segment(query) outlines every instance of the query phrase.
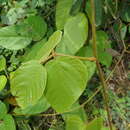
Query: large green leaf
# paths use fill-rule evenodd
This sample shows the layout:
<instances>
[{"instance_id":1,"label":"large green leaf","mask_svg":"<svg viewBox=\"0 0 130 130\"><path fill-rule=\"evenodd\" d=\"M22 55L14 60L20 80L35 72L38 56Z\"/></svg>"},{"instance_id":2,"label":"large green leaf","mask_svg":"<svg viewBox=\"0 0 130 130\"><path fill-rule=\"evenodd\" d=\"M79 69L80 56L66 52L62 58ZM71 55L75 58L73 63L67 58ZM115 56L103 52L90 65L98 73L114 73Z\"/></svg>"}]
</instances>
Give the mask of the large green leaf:
<instances>
[{"instance_id":1,"label":"large green leaf","mask_svg":"<svg viewBox=\"0 0 130 130\"><path fill-rule=\"evenodd\" d=\"M56 26L58 30L62 30L63 29L65 24L67 20L70 16L70 13L69 15L72 5L73 5L73 1L75 0L58 0L58 2L56 6Z\"/></svg>"},{"instance_id":2,"label":"large green leaf","mask_svg":"<svg viewBox=\"0 0 130 130\"><path fill-rule=\"evenodd\" d=\"M66 129L64 130L86 130L86 126L84 122L80 119L81 118L75 115L74 115L70 117L66 120ZM89 130L91 130L90 128Z\"/></svg>"},{"instance_id":3,"label":"large green leaf","mask_svg":"<svg viewBox=\"0 0 130 130\"><path fill-rule=\"evenodd\" d=\"M58 30L59 31L54 32L50 37L48 41L45 43L46 40L44 39L32 47L30 51L25 55L23 60L24 62L26 61L33 60L37 60L44 61L49 55L56 46L61 40L62 34L62 32Z\"/></svg>"},{"instance_id":4,"label":"large green leaf","mask_svg":"<svg viewBox=\"0 0 130 130\"><path fill-rule=\"evenodd\" d=\"M101 118L97 118L93 120L87 124L86 130L101 130L103 126L103 119Z\"/></svg>"},{"instance_id":5,"label":"large green leaf","mask_svg":"<svg viewBox=\"0 0 130 130\"><path fill-rule=\"evenodd\" d=\"M16 130L16 128L14 120L12 116L8 114L6 115L5 115L0 123L0 130Z\"/></svg>"},{"instance_id":6,"label":"large green leaf","mask_svg":"<svg viewBox=\"0 0 130 130\"><path fill-rule=\"evenodd\" d=\"M2 75L0 77L0 91L4 88L7 82L7 80L6 76Z\"/></svg>"},{"instance_id":7,"label":"large green leaf","mask_svg":"<svg viewBox=\"0 0 130 130\"><path fill-rule=\"evenodd\" d=\"M24 48L31 43L32 38L28 37L28 35L25 35L18 31L19 30L17 29L22 27L19 25L11 25L13 26L9 26L1 28L0 29L0 46L1 46L8 49L16 50Z\"/></svg>"},{"instance_id":8,"label":"large green leaf","mask_svg":"<svg viewBox=\"0 0 130 130\"><path fill-rule=\"evenodd\" d=\"M47 30L47 25L43 18L39 16L31 16L29 17L25 20L25 24L27 24L29 29L29 34L32 38L34 41L38 41L38 40L42 39L42 38L45 34Z\"/></svg>"},{"instance_id":9,"label":"large green leaf","mask_svg":"<svg viewBox=\"0 0 130 130\"><path fill-rule=\"evenodd\" d=\"M56 51L60 53L71 54L75 54L84 44L87 38L88 34L88 21L85 15L81 13L79 13L75 16L70 18L65 25L64 30L64 34L62 40L58 46L57 45Z\"/></svg>"},{"instance_id":10,"label":"large green leaf","mask_svg":"<svg viewBox=\"0 0 130 130\"><path fill-rule=\"evenodd\" d=\"M6 66L6 58L5 60L4 56L0 56L0 71L1 71L5 70Z\"/></svg>"},{"instance_id":11,"label":"large green leaf","mask_svg":"<svg viewBox=\"0 0 130 130\"><path fill-rule=\"evenodd\" d=\"M45 112L50 106L50 104L49 104L44 96L42 96L37 102L35 105L31 105L26 108L23 109L19 108L15 108L14 112L17 114L23 115L22 114L32 115L37 114L43 112Z\"/></svg>"},{"instance_id":12,"label":"large green leaf","mask_svg":"<svg viewBox=\"0 0 130 130\"><path fill-rule=\"evenodd\" d=\"M66 57L58 57L58 58L47 63L46 66L48 74L48 78L46 90L45 96L46 94L47 99L54 109L58 112L63 112L70 108L73 103L78 99L84 90L85 89L88 78L88 71L85 66L80 60L72 58Z\"/></svg>"},{"instance_id":13,"label":"large green leaf","mask_svg":"<svg viewBox=\"0 0 130 130\"><path fill-rule=\"evenodd\" d=\"M32 105L36 104L43 94L46 84L47 76L46 69L40 64L36 61L30 61L21 65L16 71L13 75L11 79L11 91L12 95L16 97L16 100L19 106L23 109L31 105Z\"/></svg>"}]
</instances>

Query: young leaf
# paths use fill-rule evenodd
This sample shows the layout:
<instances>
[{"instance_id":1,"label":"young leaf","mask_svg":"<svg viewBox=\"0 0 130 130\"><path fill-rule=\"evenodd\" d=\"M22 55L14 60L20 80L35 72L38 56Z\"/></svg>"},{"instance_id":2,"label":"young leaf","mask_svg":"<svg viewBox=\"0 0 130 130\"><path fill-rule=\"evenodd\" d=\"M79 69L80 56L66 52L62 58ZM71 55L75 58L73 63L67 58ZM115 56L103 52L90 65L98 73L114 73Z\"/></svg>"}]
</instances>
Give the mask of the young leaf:
<instances>
[{"instance_id":1,"label":"young leaf","mask_svg":"<svg viewBox=\"0 0 130 130\"><path fill-rule=\"evenodd\" d=\"M44 39L32 47L30 51L26 54L25 55L23 58L23 62L25 62L31 60L35 60L42 61L42 62L47 59L47 58L52 51L61 40L62 34L62 32L61 31L57 31L53 33L52 36L51 35L49 39L46 43L46 40Z\"/></svg>"},{"instance_id":2,"label":"young leaf","mask_svg":"<svg viewBox=\"0 0 130 130\"><path fill-rule=\"evenodd\" d=\"M39 51L37 55L36 56L35 60L37 60L44 61L49 55L56 46L57 45L58 45L61 40L62 36L62 32L58 30L59 31L54 32L50 38L49 39Z\"/></svg>"},{"instance_id":3,"label":"young leaf","mask_svg":"<svg viewBox=\"0 0 130 130\"><path fill-rule=\"evenodd\" d=\"M67 20L70 16L70 13L69 15L72 5L73 5L73 1L75 0L58 0L58 2L56 6L56 26L58 30L62 30L63 29L65 24Z\"/></svg>"},{"instance_id":4,"label":"young leaf","mask_svg":"<svg viewBox=\"0 0 130 130\"><path fill-rule=\"evenodd\" d=\"M0 56L0 71L1 71L5 70L6 66L6 58L5 60L4 56Z\"/></svg>"},{"instance_id":5,"label":"young leaf","mask_svg":"<svg viewBox=\"0 0 130 130\"><path fill-rule=\"evenodd\" d=\"M8 114L7 114L2 118L2 122L0 124L0 130L16 130L16 128L14 120L12 116Z\"/></svg>"},{"instance_id":6,"label":"young leaf","mask_svg":"<svg viewBox=\"0 0 130 130\"><path fill-rule=\"evenodd\" d=\"M66 57L58 57L58 58L47 63L46 66L48 75L47 88L46 86L45 96L46 96L48 101L57 112L63 112L70 108L73 103L78 99L83 92L86 86L86 84L88 80L88 71L85 66L80 60L72 58Z\"/></svg>"},{"instance_id":7,"label":"young leaf","mask_svg":"<svg viewBox=\"0 0 130 130\"><path fill-rule=\"evenodd\" d=\"M73 55L74 54L83 46L87 38L88 34L88 21L86 17L83 13L80 13L75 16L70 18L65 25L64 29L64 33L63 38L59 45L57 46L56 51L60 53L71 54Z\"/></svg>"},{"instance_id":8,"label":"young leaf","mask_svg":"<svg viewBox=\"0 0 130 130\"><path fill-rule=\"evenodd\" d=\"M1 76L0 77L0 91L3 90L3 89L5 86L7 82L7 78L3 75Z\"/></svg>"},{"instance_id":9,"label":"young leaf","mask_svg":"<svg viewBox=\"0 0 130 130\"><path fill-rule=\"evenodd\" d=\"M32 38L28 37L28 35L22 35L22 31L20 35L17 29L17 28L21 28L21 26L17 25L11 25L13 26L9 26L1 28L0 29L0 46L1 46L8 49L15 50L16 50L24 48L31 43Z\"/></svg>"},{"instance_id":10,"label":"young leaf","mask_svg":"<svg viewBox=\"0 0 130 130\"><path fill-rule=\"evenodd\" d=\"M40 64L36 61L30 61L21 65L16 71L13 75L11 79L11 91L12 95L16 97L16 100L19 106L23 109L31 105L33 105L37 103L38 101L42 96L46 85L47 75L46 69Z\"/></svg>"}]
</instances>

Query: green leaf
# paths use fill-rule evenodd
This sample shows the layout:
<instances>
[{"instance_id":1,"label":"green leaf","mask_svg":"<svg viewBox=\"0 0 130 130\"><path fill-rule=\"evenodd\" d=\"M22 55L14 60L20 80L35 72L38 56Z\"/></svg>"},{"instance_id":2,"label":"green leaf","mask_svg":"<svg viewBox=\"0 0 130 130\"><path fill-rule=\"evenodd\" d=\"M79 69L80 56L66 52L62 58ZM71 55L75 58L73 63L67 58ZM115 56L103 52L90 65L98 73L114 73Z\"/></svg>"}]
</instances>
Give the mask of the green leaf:
<instances>
[{"instance_id":1,"label":"green leaf","mask_svg":"<svg viewBox=\"0 0 130 130\"><path fill-rule=\"evenodd\" d=\"M2 75L0 77L0 91L3 90L3 89L5 86L7 82L7 80L6 76Z\"/></svg>"},{"instance_id":2,"label":"green leaf","mask_svg":"<svg viewBox=\"0 0 130 130\"><path fill-rule=\"evenodd\" d=\"M75 0L73 5L72 6L70 13L72 15L76 15L79 11L80 13L80 10L82 6L83 0Z\"/></svg>"},{"instance_id":3,"label":"green leaf","mask_svg":"<svg viewBox=\"0 0 130 130\"><path fill-rule=\"evenodd\" d=\"M111 44L108 40L108 35L103 31L97 31L96 34L97 32L97 37L96 41L97 47L98 58L100 62L101 63L107 67L109 67L111 65L112 61L112 57L110 53L109 54L109 49L111 49ZM90 40L90 44L87 46L86 47L86 56L89 57L93 57L92 40L91 42Z\"/></svg>"},{"instance_id":4,"label":"green leaf","mask_svg":"<svg viewBox=\"0 0 130 130\"><path fill-rule=\"evenodd\" d=\"M22 57L22 61L25 62L32 60L35 60L37 56L38 59L37 54L38 54L40 49L45 46L43 45L46 43L46 39L44 39L40 41L41 42L36 43L30 48L26 51L25 55ZM41 58L40 56L39 58Z\"/></svg>"},{"instance_id":5,"label":"green leaf","mask_svg":"<svg viewBox=\"0 0 130 130\"><path fill-rule=\"evenodd\" d=\"M5 60L4 56L0 56L0 71L1 71L5 70L6 66L6 58Z\"/></svg>"},{"instance_id":6,"label":"green leaf","mask_svg":"<svg viewBox=\"0 0 130 130\"><path fill-rule=\"evenodd\" d=\"M13 26L9 26L1 28L0 29L0 46L1 46L8 49L15 50L21 49L24 48L31 43L32 38L28 37L28 35L22 35L22 32L19 32L21 33L20 35L18 31L17 29L22 27L19 25L11 25Z\"/></svg>"},{"instance_id":7,"label":"green leaf","mask_svg":"<svg viewBox=\"0 0 130 130\"><path fill-rule=\"evenodd\" d=\"M101 130L110 130L110 128L109 127L105 127L103 126ZM112 130L117 130L113 125Z\"/></svg>"},{"instance_id":8,"label":"green leaf","mask_svg":"<svg viewBox=\"0 0 130 130\"><path fill-rule=\"evenodd\" d=\"M84 109L81 107L80 108L80 104L77 102L73 104L69 110L66 111L70 111L70 112L63 114L63 118L65 121L66 126L66 130L75 130L73 129L78 130L86 130L85 127L86 129L86 125L84 124L87 120L86 114ZM72 110L74 111L71 111Z\"/></svg>"},{"instance_id":9,"label":"green leaf","mask_svg":"<svg viewBox=\"0 0 130 130\"><path fill-rule=\"evenodd\" d=\"M127 31L127 26L125 24L121 23L115 23L113 26L113 30L117 39L123 40L125 38Z\"/></svg>"},{"instance_id":10,"label":"green leaf","mask_svg":"<svg viewBox=\"0 0 130 130\"><path fill-rule=\"evenodd\" d=\"M27 115L25 114L30 115L32 115L37 114L43 112L45 112L50 106L50 104L49 104L44 96L42 96L37 102L36 104L32 105L29 106L23 109L17 108L16 107L14 111L16 114L20 114L23 115L21 114Z\"/></svg>"},{"instance_id":11,"label":"green leaf","mask_svg":"<svg viewBox=\"0 0 130 130\"><path fill-rule=\"evenodd\" d=\"M49 55L59 42L61 41L62 33L61 31L57 31L52 34L47 42L45 42L46 40L44 39L32 47L30 51L23 57L23 62L25 62L31 60L38 60L44 62L42 61L46 60Z\"/></svg>"},{"instance_id":12,"label":"green leaf","mask_svg":"<svg viewBox=\"0 0 130 130\"><path fill-rule=\"evenodd\" d=\"M103 119L102 118L98 118L93 120L87 124L86 130L101 130L103 126Z\"/></svg>"},{"instance_id":13,"label":"green leaf","mask_svg":"<svg viewBox=\"0 0 130 130\"><path fill-rule=\"evenodd\" d=\"M2 119L7 113L7 108L5 104L1 101L0 102L0 119Z\"/></svg>"},{"instance_id":14,"label":"green leaf","mask_svg":"<svg viewBox=\"0 0 130 130\"><path fill-rule=\"evenodd\" d=\"M75 116L74 115L70 117L66 120L66 129L64 130L86 130L86 126L84 122L79 118L81 117ZM90 128L89 130L91 130Z\"/></svg>"},{"instance_id":15,"label":"green leaf","mask_svg":"<svg viewBox=\"0 0 130 130\"><path fill-rule=\"evenodd\" d=\"M37 59L41 61L42 61L46 60L49 55L56 46L57 45L58 45L61 40L62 36L62 32L58 30L59 31L54 32L52 35L52 37L51 35L49 39L39 51L35 59Z\"/></svg>"},{"instance_id":16,"label":"green leaf","mask_svg":"<svg viewBox=\"0 0 130 130\"><path fill-rule=\"evenodd\" d=\"M77 102L73 104L69 110L66 111L71 111L64 114L63 115L64 120L68 120L66 119L69 118L72 116L76 116L80 117L80 119L84 122L88 121L87 120L87 118L84 108L82 108L78 102ZM72 112L72 110L73 110L73 111Z\"/></svg>"},{"instance_id":17,"label":"green leaf","mask_svg":"<svg viewBox=\"0 0 130 130\"><path fill-rule=\"evenodd\" d=\"M73 5L73 1L75 0L58 0L58 2L56 6L56 26L58 30L62 30L63 29L65 24L67 20L70 16L70 13L69 15L72 5Z\"/></svg>"},{"instance_id":18,"label":"green leaf","mask_svg":"<svg viewBox=\"0 0 130 130\"><path fill-rule=\"evenodd\" d=\"M121 12L121 17L123 21L128 22L130 22L130 11L129 4L127 2L123 2L121 11L120 14Z\"/></svg>"},{"instance_id":19,"label":"green leaf","mask_svg":"<svg viewBox=\"0 0 130 130\"><path fill-rule=\"evenodd\" d=\"M6 115L5 115L0 123L0 130L16 130L16 128L14 120L12 116L8 114Z\"/></svg>"},{"instance_id":20,"label":"green leaf","mask_svg":"<svg viewBox=\"0 0 130 130\"><path fill-rule=\"evenodd\" d=\"M101 0L95 0L95 10L96 14L95 12L96 16L95 14L96 23L96 26L98 26L102 24L103 8L103 1Z\"/></svg>"},{"instance_id":21,"label":"green leaf","mask_svg":"<svg viewBox=\"0 0 130 130\"><path fill-rule=\"evenodd\" d=\"M56 51L60 53L71 54L75 54L84 44L88 36L88 21L86 17L83 13L80 13L75 16L70 18L65 25L64 29L64 33L61 43L57 46Z\"/></svg>"},{"instance_id":22,"label":"green leaf","mask_svg":"<svg viewBox=\"0 0 130 130\"><path fill-rule=\"evenodd\" d=\"M29 34L32 38L34 41L38 41L42 39L42 38L45 34L47 30L47 25L43 18L39 16L30 16L25 20L25 24L27 24L29 28Z\"/></svg>"},{"instance_id":23,"label":"green leaf","mask_svg":"<svg viewBox=\"0 0 130 130\"><path fill-rule=\"evenodd\" d=\"M88 80L88 74L85 66L80 60L72 58L66 57L58 57L58 58L47 63L46 66L48 75L48 79L47 84L45 96L46 96L48 101L57 112L63 112L70 108L73 103L78 99L83 92L86 86L86 84Z\"/></svg>"},{"instance_id":24,"label":"green leaf","mask_svg":"<svg viewBox=\"0 0 130 130\"><path fill-rule=\"evenodd\" d=\"M97 31L97 44L98 54L99 60L100 62L108 67L111 65L112 61L112 57L108 51L111 47L111 45L109 41L108 40L108 35L103 31Z\"/></svg>"},{"instance_id":25,"label":"green leaf","mask_svg":"<svg viewBox=\"0 0 130 130\"><path fill-rule=\"evenodd\" d=\"M46 85L47 76L46 69L40 64L36 61L30 61L21 65L16 71L13 75L11 79L11 91L12 95L16 97L16 100L19 106L23 109L31 105L35 105L42 96Z\"/></svg>"},{"instance_id":26,"label":"green leaf","mask_svg":"<svg viewBox=\"0 0 130 130\"><path fill-rule=\"evenodd\" d=\"M95 72L96 70L96 63L95 62L87 61L83 61L84 65L85 64L89 74L88 73L89 79L88 77L89 81ZM76 55L78 56L85 57L90 57L94 54L90 54L93 52L89 52L92 50L91 49L90 47L90 51L88 46L83 46L77 53Z\"/></svg>"}]
</instances>

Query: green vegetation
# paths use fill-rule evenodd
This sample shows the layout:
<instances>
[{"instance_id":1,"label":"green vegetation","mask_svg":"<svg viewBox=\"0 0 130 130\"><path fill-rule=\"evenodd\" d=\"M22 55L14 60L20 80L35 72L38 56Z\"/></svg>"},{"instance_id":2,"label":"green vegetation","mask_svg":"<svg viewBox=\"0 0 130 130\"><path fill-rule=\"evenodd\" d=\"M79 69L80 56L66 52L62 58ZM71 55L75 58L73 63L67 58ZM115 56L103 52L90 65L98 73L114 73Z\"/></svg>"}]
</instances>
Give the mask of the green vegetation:
<instances>
[{"instance_id":1,"label":"green vegetation","mask_svg":"<svg viewBox=\"0 0 130 130\"><path fill-rule=\"evenodd\" d=\"M0 0L0 83L0 130L130 130L130 46L130 6L130 0L70 0Z\"/></svg>"}]
</instances>

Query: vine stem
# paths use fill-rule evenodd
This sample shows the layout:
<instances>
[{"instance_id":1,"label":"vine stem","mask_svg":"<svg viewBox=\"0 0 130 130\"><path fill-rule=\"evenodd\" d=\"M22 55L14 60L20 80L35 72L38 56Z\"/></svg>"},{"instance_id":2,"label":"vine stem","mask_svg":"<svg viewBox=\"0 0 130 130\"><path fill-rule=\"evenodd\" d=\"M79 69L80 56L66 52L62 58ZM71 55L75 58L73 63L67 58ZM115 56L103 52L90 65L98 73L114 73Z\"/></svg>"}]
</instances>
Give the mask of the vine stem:
<instances>
[{"instance_id":1,"label":"vine stem","mask_svg":"<svg viewBox=\"0 0 130 130\"><path fill-rule=\"evenodd\" d=\"M110 113L109 104L109 99L107 91L107 86L105 81L104 74L101 68L98 58L97 51L96 38L96 34L95 19L95 7L94 0L90 0L91 2L92 13L91 11L92 14L91 19L92 17L92 33L93 47L93 54L96 59L97 59L96 62L99 74L99 77L101 81L103 91L103 95L105 106L105 108L107 112L108 121L110 130L112 130L112 122L110 121L112 121Z\"/></svg>"}]
</instances>

